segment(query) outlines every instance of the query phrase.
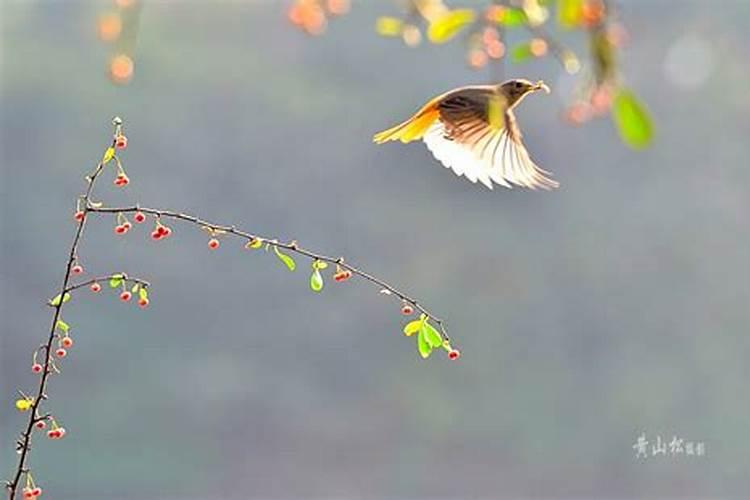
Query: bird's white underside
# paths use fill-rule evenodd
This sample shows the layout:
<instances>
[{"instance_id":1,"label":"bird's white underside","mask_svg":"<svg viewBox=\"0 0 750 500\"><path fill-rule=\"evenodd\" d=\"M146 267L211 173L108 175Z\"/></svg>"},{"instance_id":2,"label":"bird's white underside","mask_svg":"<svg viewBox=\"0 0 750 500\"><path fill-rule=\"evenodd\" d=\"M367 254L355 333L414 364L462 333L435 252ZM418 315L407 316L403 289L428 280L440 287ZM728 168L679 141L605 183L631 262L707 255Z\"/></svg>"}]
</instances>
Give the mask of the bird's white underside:
<instances>
[{"instance_id":1,"label":"bird's white underside","mask_svg":"<svg viewBox=\"0 0 750 500\"><path fill-rule=\"evenodd\" d=\"M438 119L423 136L423 141L436 159L459 176L465 176L473 183L480 182L492 190L494 183L510 188L514 185L535 189L539 187L547 189L557 187L557 183L546 177L547 172L539 168L531 159L524 146L512 139L505 128L481 138L473 144L464 144L457 141L447 139L443 123Z\"/></svg>"}]
</instances>

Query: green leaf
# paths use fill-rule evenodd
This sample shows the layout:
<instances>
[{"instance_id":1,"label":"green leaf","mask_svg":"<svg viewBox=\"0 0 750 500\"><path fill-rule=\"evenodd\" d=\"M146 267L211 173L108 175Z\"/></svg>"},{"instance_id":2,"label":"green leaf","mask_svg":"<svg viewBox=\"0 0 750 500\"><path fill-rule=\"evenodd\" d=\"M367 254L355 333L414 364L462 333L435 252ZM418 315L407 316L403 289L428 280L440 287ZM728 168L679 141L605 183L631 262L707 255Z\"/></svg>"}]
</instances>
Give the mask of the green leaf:
<instances>
[{"instance_id":1,"label":"green leaf","mask_svg":"<svg viewBox=\"0 0 750 500\"><path fill-rule=\"evenodd\" d=\"M101 161L102 165L107 163L113 158L115 154L115 150L114 147L110 147L106 149Z\"/></svg>"},{"instance_id":2,"label":"green leaf","mask_svg":"<svg viewBox=\"0 0 750 500\"><path fill-rule=\"evenodd\" d=\"M520 63L528 60L533 57L533 51L532 53L531 43L527 42L515 46L511 49L510 58L513 63Z\"/></svg>"},{"instance_id":3,"label":"green leaf","mask_svg":"<svg viewBox=\"0 0 750 500\"><path fill-rule=\"evenodd\" d=\"M138 292L139 294L139 299L143 300L147 300L148 298L148 293L145 287L141 287Z\"/></svg>"},{"instance_id":4,"label":"green leaf","mask_svg":"<svg viewBox=\"0 0 750 500\"><path fill-rule=\"evenodd\" d=\"M278 247L274 245L273 249L276 255L287 267L290 271L294 271L296 268L296 264L294 260L288 255L280 251Z\"/></svg>"},{"instance_id":5,"label":"green leaf","mask_svg":"<svg viewBox=\"0 0 750 500\"><path fill-rule=\"evenodd\" d=\"M420 329L417 339L418 350L422 358L428 358L432 351L432 347L425 338L424 329Z\"/></svg>"},{"instance_id":6,"label":"green leaf","mask_svg":"<svg viewBox=\"0 0 750 500\"><path fill-rule=\"evenodd\" d=\"M421 329L423 320L415 320L410 322L404 327L403 332L406 336L410 336L417 332Z\"/></svg>"},{"instance_id":7,"label":"green leaf","mask_svg":"<svg viewBox=\"0 0 750 500\"><path fill-rule=\"evenodd\" d=\"M136 283L132 286L131 291L134 295L139 289L140 288L140 284L136 282Z\"/></svg>"},{"instance_id":8,"label":"green leaf","mask_svg":"<svg viewBox=\"0 0 750 500\"><path fill-rule=\"evenodd\" d=\"M320 260L314 260L312 264L313 269L323 270L327 268L328 267L328 263Z\"/></svg>"},{"instance_id":9,"label":"green leaf","mask_svg":"<svg viewBox=\"0 0 750 500\"><path fill-rule=\"evenodd\" d=\"M245 246L245 248L250 249L257 249L263 246L263 242L262 240L258 238L254 238L249 241L248 242Z\"/></svg>"},{"instance_id":10,"label":"green leaf","mask_svg":"<svg viewBox=\"0 0 750 500\"><path fill-rule=\"evenodd\" d=\"M116 288L122 284L123 279L123 275L121 274L114 274L116 275L112 275L109 281L109 286L112 288Z\"/></svg>"},{"instance_id":11,"label":"green leaf","mask_svg":"<svg viewBox=\"0 0 750 500\"><path fill-rule=\"evenodd\" d=\"M69 329L70 328L68 324L61 319L58 319L56 323L56 329L57 329L66 334L68 333Z\"/></svg>"},{"instance_id":12,"label":"green leaf","mask_svg":"<svg viewBox=\"0 0 750 500\"><path fill-rule=\"evenodd\" d=\"M320 292L323 288L324 282L320 271L316 268L311 275L310 280L310 287L313 291Z\"/></svg>"},{"instance_id":13,"label":"green leaf","mask_svg":"<svg viewBox=\"0 0 750 500\"><path fill-rule=\"evenodd\" d=\"M59 306L61 303L61 297L62 299L62 303L65 303L69 301L71 297L69 292L67 292L62 296L59 294L49 301L49 304L53 306Z\"/></svg>"},{"instance_id":14,"label":"green leaf","mask_svg":"<svg viewBox=\"0 0 750 500\"><path fill-rule=\"evenodd\" d=\"M619 134L624 143L634 149L639 150L649 146L653 138L654 130L653 124L647 109L644 104L641 103L633 92L627 89L623 89L619 91L614 100L612 111L612 115Z\"/></svg>"},{"instance_id":15,"label":"green leaf","mask_svg":"<svg viewBox=\"0 0 750 500\"><path fill-rule=\"evenodd\" d=\"M435 328L431 325L425 320L422 327L424 334L425 339L430 346L434 348L442 346L442 337Z\"/></svg>"},{"instance_id":16,"label":"green leaf","mask_svg":"<svg viewBox=\"0 0 750 500\"><path fill-rule=\"evenodd\" d=\"M498 19L498 24L499 24L507 28L513 28L517 27L522 26L528 23L527 17L525 13L522 9L518 8L507 8L502 11L502 15Z\"/></svg>"},{"instance_id":17,"label":"green leaf","mask_svg":"<svg viewBox=\"0 0 750 500\"><path fill-rule=\"evenodd\" d=\"M397 36L401 33L403 22L398 18L382 16L382 17L377 18L376 25L376 31L379 35L387 37L392 37Z\"/></svg>"},{"instance_id":18,"label":"green leaf","mask_svg":"<svg viewBox=\"0 0 750 500\"><path fill-rule=\"evenodd\" d=\"M466 26L474 22L476 15L472 9L457 9L448 12L441 16L431 23L428 29L427 34L430 41L437 44L445 43L454 37Z\"/></svg>"},{"instance_id":19,"label":"green leaf","mask_svg":"<svg viewBox=\"0 0 750 500\"><path fill-rule=\"evenodd\" d=\"M557 4L558 22L564 29L571 29L577 27L580 23L582 19L584 0L558 0Z\"/></svg>"}]
</instances>

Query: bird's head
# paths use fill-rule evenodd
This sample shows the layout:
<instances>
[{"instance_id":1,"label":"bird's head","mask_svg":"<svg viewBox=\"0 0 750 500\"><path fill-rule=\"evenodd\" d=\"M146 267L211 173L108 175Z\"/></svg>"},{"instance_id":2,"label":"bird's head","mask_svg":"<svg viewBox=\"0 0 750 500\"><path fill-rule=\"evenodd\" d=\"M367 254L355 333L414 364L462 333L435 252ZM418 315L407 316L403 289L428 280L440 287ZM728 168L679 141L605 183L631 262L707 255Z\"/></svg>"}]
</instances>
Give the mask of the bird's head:
<instances>
[{"instance_id":1,"label":"bird's head","mask_svg":"<svg viewBox=\"0 0 750 500\"><path fill-rule=\"evenodd\" d=\"M512 79L501 84L500 89L503 95L507 98L509 107L511 107L518 103L523 97L530 93L542 90L549 94L550 90L549 87L541 80L535 83L529 81L524 79Z\"/></svg>"}]
</instances>

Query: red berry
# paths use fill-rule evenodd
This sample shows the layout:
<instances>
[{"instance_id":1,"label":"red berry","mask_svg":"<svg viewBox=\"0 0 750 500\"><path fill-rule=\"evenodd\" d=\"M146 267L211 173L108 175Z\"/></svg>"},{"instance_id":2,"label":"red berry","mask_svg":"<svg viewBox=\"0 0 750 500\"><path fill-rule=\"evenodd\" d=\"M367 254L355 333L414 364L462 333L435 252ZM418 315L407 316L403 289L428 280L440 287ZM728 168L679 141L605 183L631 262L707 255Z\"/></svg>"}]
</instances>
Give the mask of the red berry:
<instances>
[{"instance_id":1,"label":"red berry","mask_svg":"<svg viewBox=\"0 0 750 500\"><path fill-rule=\"evenodd\" d=\"M22 490L23 494L23 498L27 499L31 499L34 498L33 489L28 487L27 487Z\"/></svg>"},{"instance_id":2,"label":"red berry","mask_svg":"<svg viewBox=\"0 0 750 500\"><path fill-rule=\"evenodd\" d=\"M79 221L79 222L83 220L85 216L85 212L80 210L79 210L75 212L74 216L74 220Z\"/></svg>"},{"instance_id":3,"label":"red berry","mask_svg":"<svg viewBox=\"0 0 750 500\"><path fill-rule=\"evenodd\" d=\"M138 304L141 308L145 308L149 305L149 301L148 298L141 298L140 300L139 298Z\"/></svg>"},{"instance_id":4,"label":"red berry","mask_svg":"<svg viewBox=\"0 0 750 500\"><path fill-rule=\"evenodd\" d=\"M454 360L458 359L460 355L460 351L457 349L453 349L448 353L449 359Z\"/></svg>"},{"instance_id":5,"label":"red berry","mask_svg":"<svg viewBox=\"0 0 750 500\"><path fill-rule=\"evenodd\" d=\"M351 271L347 269L346 270L342 270L334 274L334 280L337 282L342 282L348 280L352 275Z\"/></svg>"},{"instance_id":6,"label":"red berry","mask_svg":"<svg viewBox=\"0 0 750 500\"><path fill-rule=\"evenodd\" d=\"M122 225L126 232L130 229L131 229L132 225L129 221L125 221Z\"/></svg>"},{"instance_id":7,"label":"red berry","mask_svg":"<svg viewBox=\"0 0 750 500\"><path fill-rule=\"evenodd\" d=\"M122 135L120 135L116 137L115 143L115 147L118 149L125 149L127 146L127 140L126 136Z\"/></svg>"},{"instance_id":8,"label":"red berry","mask_svg":"<svg viewBox=\"0 0 750 500\"><path fill-rule=\"evenodd\" d=\"M160 236L164 236L167 232L167 228L168 229L166 226L159 224L156 228L156 232L158 232Z\"/></svg>"},{"instance_id":9,"label":"red berry","mask_svg":"<svg viewBox=\"0 0 750 500\"><path fill-rule=\"evenodd\" d=\"M218 248L220 245L220 241L215 238L211 238L208 242L208 247L213 250Z\"/></svg>"},{"instance_id":10,"label":"red berry","mask_svg":"<svg viewBox=\"0 0 750 500\"><path fill-rule=\"evenodd\" d=\"M402 305L401 312L404 315L409 315L413 313L414 312L413 308L410 304L406 304L406 303Z\"/></svg>"},{"instance_id":11,"label":"red berry","mask_svg":"<svg viewBox=\"0 0 750 500\"><path fill-rule=\"evenodd\" d=\"M41 495L43 490L39 487L35 487L32 491L32 495L35 497L37 497Z\"/></svg>"},{"instance_id":12,"label":"red berry","mask_svg":"<svg viewBox=\"0 0 750 500\"><path fill-rule=\"evenodd\" d=\"M46 427L46 423L45 420L40 420L36 422L35 426L39 429L43 429Z\"/></svg>"},{"instance_id":13,"label":"red berry","mask_svg":"<svg viewBox=\"0 0 750 500\"><path fill-rule=\"evenodd\" d=\"M120 300L124 302L125 302L129 301L132 297L132 296L131 292L127 291L123 291L120 295Z\"/></svg>"},{"instance_id":14,"label":"red berry","mask_svg":"<svg viewBox=\"0 0 750 500\"><path fill-rule=\"evenodd\" d=\"M116 234L123 234L127 232L127 228L126 227L122 225L117 225L114 230Z\"/></svg>"},{"instance_id":15,"label":"red berry","mask_svg":"<svg viewBox=\"0 0 750 500\"><path fill-rule=\"evenodd\" d=\"M151 238L154 240L158 240L162 238L163 236L164 235L157 230L153 230L151 234Z\"/></svg>"},{"instance_id":16,"label":"red berry","mask_svg":"<svg viewBox=\"0 0 750 500\"><path fill-rule=\"evenodd\" d=\"M163 237L167 237L171 235L172 231L171 228L164 226L164 231L163 229L162 235Z\"/></svg>"},{"instance_id":17,"label":"red berry","mask_svg":"<svg viewBox=\"0 0 750 500\"><path fill-rule=\"evenodd\" d=\"M58 434L58 438L61 438L65 436L66 432L66 431L63 427L59 427L57 430Z\"/></svg>"},{"instance_id":18,"label":"red berry","mask_svg":"<svg viewBox=\"0 0 750 500\"><path fill-rule=\"evenodd\" d=\"M135 223L141 223L145 221L146 220L146 216L144 213L140 212L136 212L134 216L134 219Z\"/></svg>"},{"instance_id":19,"label":"red berry","mask_svg":"<svg viewBox=\"0 0 750 500\"><path fill-rule=\"evenodd\" d=\"M79 274L83 273L83 268L81 265L77 264L71 268L71 272L74 274Z\"/></svg>"},{"instance_id":20,"label":"red berry","mask_svg":"<svg viewBox=\"0 0 750 500\"><path fill-rule=\"evenodd\" d=\"M73 346L73 339L70 337L64 337L61 341L61 345L65 348L69 348Z\"/></svg>"},{"instance_id":21,"label":"red berry","mask_svg":"<svg viewBox=\"0 0 750 500\"><path fill-rule=\"evenodd\" d=\"M35 373L41 373L43 369L42 365L38 363L34 363L31 368L32 372Z\"/></svg>"},{"instance_id":22,"label":"red berry","mask_svg":"<svg viewBox=\"0 0 750 500\"><path fill-rule=\"evenodd\" d=\"M119 173L114 181L115 186L125 186L129 183L129 179L126 174L122 173Z\"/></svg>"},{"instance_id":23,"label":"red berry","mask_svg":"<svg viewBox=\"0 0 750 500\"><path fill-rule=\"evenodd\" d=\"M66 357L67 353L66 349L62 348L58 348L55 352L56 356L60 358Z\"/></svg>"},{"instance_id":24,"label":"red berry","mask_svg":"<svg viewBox=\"0 0 750 500\"><path fill-rule=\"evenodd\" d=\"M57 439L61 436L58 430L59 429L52 429L47 432L48 439Z\"/></svg>"},{"instance_id":25,"label":"red berry","mask_svg":"<svg viewBox=\"0 0 750 500\"><path fill-rule=\"evenodd\" d=\"M95 293L96 293L100 292L102 288L100 284L96 282L95 282L90 285L90 290Z\"/></svg>"}]
</instances>

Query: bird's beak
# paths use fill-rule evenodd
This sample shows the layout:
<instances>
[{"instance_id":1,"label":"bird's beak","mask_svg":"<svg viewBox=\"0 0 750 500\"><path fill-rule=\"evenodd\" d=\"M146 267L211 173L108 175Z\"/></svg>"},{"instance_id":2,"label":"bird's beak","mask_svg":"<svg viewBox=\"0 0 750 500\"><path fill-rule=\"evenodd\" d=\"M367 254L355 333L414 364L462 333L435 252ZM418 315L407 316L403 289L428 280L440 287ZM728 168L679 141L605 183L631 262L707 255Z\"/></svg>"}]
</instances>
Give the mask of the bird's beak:
<instances>
[{"instance_id":1,"label":"bird's beak","mask_svg":"<svg viewBox=\"0 0 750 500\"><path fill-rule=\"evenodd\" d=\"M546 92L545 93L549 94L550 93L550 89L544 82L540 80L534 85L533 89L534 91L538 91L542 90Z\"/></svg>"}]
</instances>

